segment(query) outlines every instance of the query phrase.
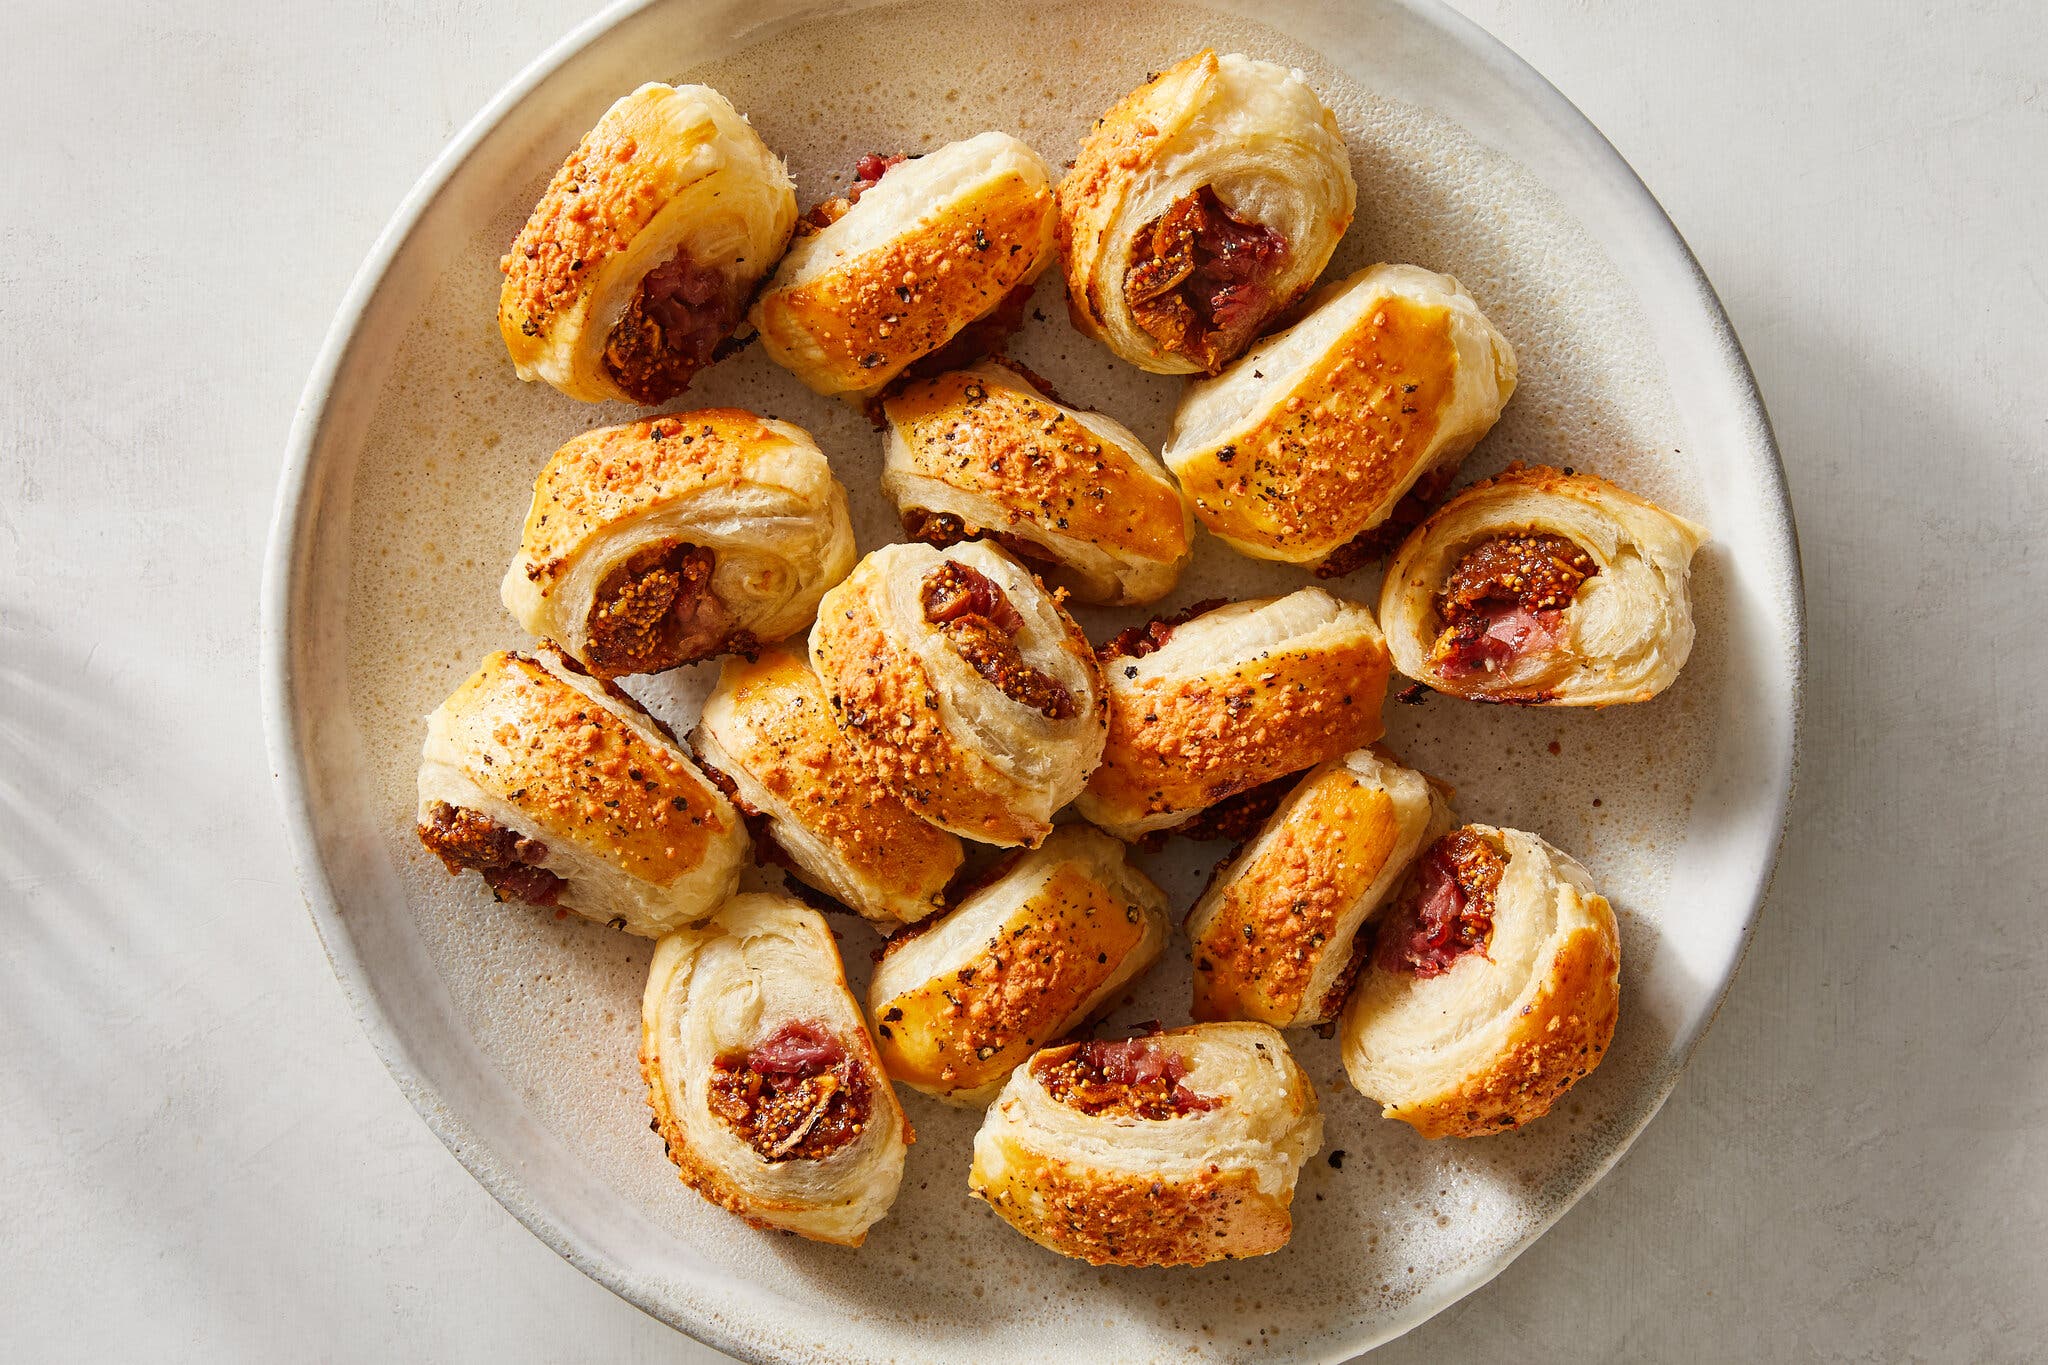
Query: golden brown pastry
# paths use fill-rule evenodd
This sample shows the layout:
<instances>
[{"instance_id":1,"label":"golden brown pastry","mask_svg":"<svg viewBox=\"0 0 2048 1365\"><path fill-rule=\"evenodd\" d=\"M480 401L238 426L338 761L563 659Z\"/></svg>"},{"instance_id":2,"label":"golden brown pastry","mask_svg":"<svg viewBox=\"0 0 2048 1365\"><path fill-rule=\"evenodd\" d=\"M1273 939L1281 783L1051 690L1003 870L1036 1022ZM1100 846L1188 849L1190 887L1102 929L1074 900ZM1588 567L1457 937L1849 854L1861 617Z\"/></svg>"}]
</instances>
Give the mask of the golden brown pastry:
<instances>
[{"instance_id":1,"label":"golden brown pastry","mask_svg":"<svg viewBox=\"0 0 2048 1365\"><path fill-rule=\"evenodd\" d=\"M875 393L912 363L940 349L965 328L1000 308L1015 291L1026 290L1053 258L1054 204L1050 172L1028 145L1001 132L988 132L915 158L865 158L850 195L816 208L749 315L771 357L817 393L858 397Z\"/></svg>"},{"instance_id":2,"label":"golden brown pastry","mask_svg":"<svg viewBox=\"0 0 2048 1365\"><path fill-rule=\"evenodd\" d=\"M1171 590L1192 554L1193 521L1170 474L1133 432L1106 416L1057 404L1022 367L995 360L906 385L882 404L890 430L882 488L899 509L909 538L940 546L983 535L996 541L1080 601L1104 606L1152 602Z\"/></svg>"},{"instance_id":3,"label":"golden brown pastry","mask_svg":"<svg viewBox=\"0 0 2048 1365\"><path fill-rule=\"evenodd\" d=\"M1411 491L1423 503L1442 492L1466 454L1491 429L1516 385L1516 360L1511 347L1454 279L1407 265L1376 265L1320 292L1306 318L1255 346L1218 376L1188 386L1163 453L1209 532L1250 557L1315 567L1323 577L1349 573L1393 544L1380 530Z\"/></svg>"},{"instance_id":4,"label":"golden brown pastry","mask_svg":"<svg viewBox=\"0 0 2048 1365\"><path fill-rule=\"evenodd\" d=\"M1340 1020L1344 1063L1353 1086L1428 1138L1485 1136L1538 1118L1603 1059L1618 1020L1618 940L1614 914L1582 866L1535 835L1472 823L1452 831L1431 845L1379 926L1374 950Z\"/></svg>"},{"instance_id":5,"label":"golden brown pastry","mask_svg":"<svg viewBox=\"0 0 2048 1365\"><path fill-rule=\"evenodd\" d=\"M785 1229L816 1241L856 1247L896 1199L911 1131L874 1053L871 1037L847 985L831 932L819 914L781 895L753 894L734 897L718 913L664 937L655 950L642 1005L641 1067L658 1132L687 1185L757 1227Z\"/></svg>"},{"instance_id":6,"label":"golden brown pastry","mask_svg":"<svg viewBox=\"0 0 2048 1365\"><path fill-rule=\"evenodd\" d=\"M1450 814L1443 794L1424 774L1402 766L1382 751L1362 749L1318 766L1297 784L1253 839L1221 866L1185 923L1193 954L1193 1017L1199 1021L1245 1019L1286 1027L1320 1025L1336 1018L1371 938L1360 933L1427 842L1450 827Z\"/></svg>"},{"instance_id":7,"label":"golden brown pastry","mask_svg":"<svg viewBox=\"0 0 2048 1365\"><path fill-rule=\"evenodd\" d=\"M418 836L454 875L466 869L479 872L498 898L566 909L638 935L656 937L713 908L734 890L749 844L738 814L658 724L622 692L577 670L573 663L543 646L529 654L495 653L430 716L418 779Z\"/></svg>"},{"instance_id":8,"label":"golden brown pastry","mask_svg":"<svg viewBox=\"0 0 2048 1365\"><path fill-rule=\"evenodd\" d=\"M945 888L963 862L963 848L957 837L924 821L863 773L851 746L833 722L824 690L806 660L784 648L769 648L753 660L727 658L691 739L702 764L732 782L737 803L761 820L758 843L772 847L796 875L886 930L927 917L940 907Z\"/></svg>"},{"instance_id":9,"label":"golden brown pastry","mask_svg":"<svg viewBox=\"0 0 2048 1365\"><path fill-rule=\"evenodd\" d=\"M1389 673L1388 651L1369 610L1316 588L1305 588L1285 597L1226 604L1122 634L1101 650L1109 687L1109 735L1102 762L1077 802L1084 817L1126 841L1184 824L1198 813L1230 797L1369 743L1382 735L1381 709Z\"/></svg>"},{"instance_id":10,"label":"golden brown pastry","mask_svg":"<svg viewBox=\"0 0 2048 1365\"><path fill-rule=\"evenodd\" d=\"M1040 848L1021 855L997 877L966 896L943 917L891 938L874 972L868 997L884 1065L891 1077L950 1103L984 1106L1017 1065L1040 1046L1078 1028L1157 959L1167 936L1166 899L1155 885L1127 862L1123 844L1082 823L1059 826Z\"/></svg>"},{"instance_id":11,"label":"golden brown pastry","mask_svg":"<svg viewBox=\"0 0 2048 1365\"><path fill-rule=\"evenodd\" d=\"M1321 1144L1321 1119L1313 1085L1293 1060L1280 1033L1261 1023L1212 1023L1116 1042L1089 1041L1046 1048L1016 1070L989 1109L975 1140L969 1188L1020 1232L1053 1251L1098 1265L1197 1265L1270 1253L1285 1245L1291 1233L1290 1208L1299 1167Z\"/></svg>"},{"instance_id":12,"label":"golden brown pastry","mask_svg":"<svg viewBox=\"0 0 2048 1365\"><path fill-rule=\"evenodd\" d=\"M983 541L938 549L922 544L892 544L867 556L823 601L810 640L811 661L826 689L835 720L872 776L924 818L967 838L998 845L1037 845L1050 831L1050 816L1075 797L1100 759L1108 717L1102 671L1084 635L1055 598L1009 555Z\"/></svg>"},{"instance_id":13,"label":"golden brown pastry","mask_svg":"<svg viewBox=\"0 0 2048 1365\"><path fill-rule=\"evenodd\" d=\"M1351 221L1357 197L1346 148L1335 119L1297 72L1263 61L1204 50L1154 78L1107 112L1086 138L1059 189L1060 242L1073 324L1132 364L1157 373L1217 373L1314 283Z\"/></svg>"},{"instance_id":14,"label":"golden brown pastry","mask_svg":"<svg viewBox=\"0 0 2048 1365\"><path fill-rule=\"evenodd\" d=\"M741 322L754 286L777 262L796 222L796 202L788 171L729 102L710 87L648 84L616 102L560 168L503 260L498 325L521 379L542 379L572 398L656 404L681 392Z\"/></svg>"},{"instance_id":15,"label":"golden brown pastry","mask_svg":"<svg viewBox=\"0 0 2048 1365\"><path fill-rule=\"evenodd\" d=\"M600 678L656 672L725 652L745 652L808 627L821 595L850 571L856 552L844 492L809 434L790 424L735 409L707 409L590 431L557 450L537 479L520 550L503 579L501 597L518 622L532 634L554 641Z\"/></svg>"},{"instance_id":16,"label":"golden brown pastry","mask_svg":"<svg viewBox=\"0 0 2048 1365\"><path fill-rule=\"evenodd\" d=\"M1488 702L1582 706L1649 700L1674 682L1692 647L1694 627L1687 585L1691 558L1706 536L1705 530L1592 475L1520 464L1457 495L1406 538L1387 569L1379 612L1399 670L1439 691Z\"/></svg>"}]
</instances>

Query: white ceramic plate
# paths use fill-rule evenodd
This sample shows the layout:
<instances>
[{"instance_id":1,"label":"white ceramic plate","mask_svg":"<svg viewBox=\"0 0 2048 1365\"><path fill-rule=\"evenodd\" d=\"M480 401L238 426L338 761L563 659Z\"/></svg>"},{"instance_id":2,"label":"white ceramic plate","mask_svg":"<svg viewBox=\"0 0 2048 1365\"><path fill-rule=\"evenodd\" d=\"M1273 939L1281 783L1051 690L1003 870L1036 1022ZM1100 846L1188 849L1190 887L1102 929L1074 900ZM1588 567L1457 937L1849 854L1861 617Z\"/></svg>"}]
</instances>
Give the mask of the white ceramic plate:
<instances>
[{"instance_id":1,"label":"white ceramic plate","mask_svg":"<svg viewBox=\"0 0 2048 1365\"><path fill-rule=\"evenodd\" d=\"M1792 523L1767 422L1735 338L1685 246L1624 162L1554 89L1471 24L1431 2L1054 5L1000 21L988 6L679 1L617 7L547 54L465 129L402 206L349 293L302 404L277 509L264 606L267 726L291 835L316 923L368 1033L427 1123L511 1212L576 1265L645 1309L736 1356L775 1360L1340 1359L1403 1331L1493 1276L1612 1165L1667 1094L1735 970L1773 861L1791 784L1801 663L1800 584ZM633 1059L645 942L489 902L475 878L449 880L411 838L412 781L423 717L487 650L519 642L495 595L537 469L563 438L628 411L579 405L514 378L495 334L496 260L555 165L613 98L647 79L703 79L723 89L792 163L804 203L820 197L863 151L922 150L996 126L1062 161L1092 117L1148 73L1205 44L1299 64L1341 117L1361 188L1359 218L1331 270L1402 259L1458 274L1518 347L1522 388L1466 471L1480 476L1517 457L1600 471L1705 523L1714 537L1695 569L1700 641L1682 680L1657 702L1597 714L1389 704L1390 741L1407 758L1456 782L1466 816L1535 829L1585 860L1623 915L1622 1025L1607 1063L1541 1124L1478 1142L1426 1144L1348 1090L1332 1044L1304 1035L1297 1048L1326 1106L1326 1149L1302 1172L1293 1244L1273 1257L1193 1271L1092 1270L1032 1247L964 1194L972 1116L909 1099L918 1132L900 1204L857 1253L750 1231L680 1186L650 1132ZM854 413L808 395L754 350L712 370L687 399L768 410L814 430L852 494L863 549L894 537L878 488L879 439ZM1051 282L1018 351L1068 394L1161 438L1178 382L1136 373L1070 332ZM1287 591L1304 579L1205 544L1168 610L1205 595ZM1178 943L1113 1021L1186 1018L1187 952ZM1181 845L1147 864L1184 908L1223 849ZM640 689L659 708L686 719L699 677ZM841 945L858 983L874 939L849 922ZM1371 601L1369 572L1341 589ZM1087 613L1096 639L1121 621Z\"/></svg>"}]
</instances>

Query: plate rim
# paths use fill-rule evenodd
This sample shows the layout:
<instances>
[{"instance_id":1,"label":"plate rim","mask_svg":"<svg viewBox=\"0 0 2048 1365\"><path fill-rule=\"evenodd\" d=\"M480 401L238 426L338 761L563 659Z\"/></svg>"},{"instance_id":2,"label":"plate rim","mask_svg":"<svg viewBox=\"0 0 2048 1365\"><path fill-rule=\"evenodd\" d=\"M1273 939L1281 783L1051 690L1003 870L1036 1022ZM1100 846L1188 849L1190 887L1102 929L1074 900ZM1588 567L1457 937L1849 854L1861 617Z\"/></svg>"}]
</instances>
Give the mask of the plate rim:
<instances>
[{"instance_id":1,"label":"plate rim","mask_svg":"<svg viewBox=\"0 0 2048 1365\"><path fill-rule=\"evenodd\" d=\"M455 174L516 108L562 67L635 14L673 0L613 0L546 47L493 95L440 150L390 214L336 308L293 414L265 551L259 605L258 649L265 748L299 887L324 953L369 1043L421 1120L476 1181L530 1233L581 1272L643 1312L704 1345L755 1365L772 1365L778 1358L715 1319L687 1317L643 1290L627 1266L615 1264L537 1200L525 1180L476 1152L484 1147L461 1118L440 1103L435 1085L414 1070L407 1046L367 984L368 973L344 920L319 849L301 742L287 611L300 589L298 551L307 527L310 477L337 379L356 344L368 308L425 213ZM1440 32L1535 105L1603 177L1615 183L1644 227L1677 252L1698 292L1709 330L1761 448L1767 507L1778 514L1761 532L1781 556L1790 576L1783 605L1788 645L1786 739L1770 792L1776 837L1754 877L1734 952L1707 1008L1670 1049L1676 1061L1657 1078L1640 1121L1605 1159L1585 1171L1566 1198L1503 1250L1437 1280L1398 1311L1320 1358L1335 1365L1400 1337L1493 1280L1580 1202L1627 1154L1664 1105L1724 1005L1750 946L1781 858L1800 766L1807 663L1807 620L1802 558L1782 455L1752 367L1715 288L1670 216L1627 160L1571 100L1506 43L1443 0L1379 0Z\"/></svg>"}]
</instances>

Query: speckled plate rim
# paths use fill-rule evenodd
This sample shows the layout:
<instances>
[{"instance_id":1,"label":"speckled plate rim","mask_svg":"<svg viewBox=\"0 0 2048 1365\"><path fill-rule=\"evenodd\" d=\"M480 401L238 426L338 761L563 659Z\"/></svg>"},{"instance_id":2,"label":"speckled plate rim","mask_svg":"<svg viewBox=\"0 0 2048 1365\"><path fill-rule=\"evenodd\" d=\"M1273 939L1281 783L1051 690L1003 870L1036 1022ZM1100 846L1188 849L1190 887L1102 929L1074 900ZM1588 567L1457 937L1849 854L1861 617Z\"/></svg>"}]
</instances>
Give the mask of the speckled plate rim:
<instances>
[{"instance_id":1,"label":"speckled plate rim","mask_svg":"<svg viewBox=\"0 0 2048 1365\"><path fill-rule=\"evenodd\" d=\"M401 202L365 259L337 310L295 412L274 510L262 581L259 642L265 741L304 898L329 961L371 1044L428 1127L491 1195L545 1244L604 1287L697 1340L744 1361L772 1362L763 1343L736 1333L728 1323L678 1312L634 1268L609 1257L490 1149L422 1073L414 1049L380 1001L360 944L343 914L321 847L293 651L293 608L307 596L309 531L324 509L314 496L319 450L332 424L338 379L364 337L365 316L421 220L451 179L522 103L561 69L628 19L673 0L618 0L559 40L509 83L452 139ZM1334 1343L1320 1359L1340 1362L1400 1336L1491 1280L1533 1243L1617 1163L1664 1102L1719 1009L1750 941L1778 859L1796 779L1805 677L1804 589L1797 535L1777 444L1745 353L1712 286L1676 227L1631 167L1590 121L1535 69L1484 29L1438 0L1379 0L1451 41L1546 119L1549 131L1618 192L1647 246L1677 259L1690 274L1735 402L1753 473L1768 481L1762 501L1777 512L1761 536L1783 591L1778 626L1787 651L1780 661L1782 748L1763 796L1776 837L1752 875L1737 943L1705 1011L1676 1037L1637 1127L1524 1237L1462 1270L1441 1276L1400 1311ZM825 6L797 2L784 9L819 13Z\"/></svg>"}]
</instances>

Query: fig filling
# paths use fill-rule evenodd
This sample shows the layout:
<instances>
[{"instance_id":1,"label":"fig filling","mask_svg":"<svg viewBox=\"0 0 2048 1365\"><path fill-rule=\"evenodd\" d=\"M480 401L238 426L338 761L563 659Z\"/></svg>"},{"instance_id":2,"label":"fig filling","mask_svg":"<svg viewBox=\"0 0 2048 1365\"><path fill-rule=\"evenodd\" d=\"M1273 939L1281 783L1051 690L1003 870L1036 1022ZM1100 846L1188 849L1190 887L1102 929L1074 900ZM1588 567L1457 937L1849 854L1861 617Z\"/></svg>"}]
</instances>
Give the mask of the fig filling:
<instances>
[{"instance_id":1,"label":"fig filling","mask_svg":"<svg viewBox=\"0 0 2048 1365\"><path fill-rule=\"evenodd\" d=\"M1156 652L1167 644L1178 627L1207 612L1227 604L1227 599L1216 598L1199 601L1170 616L1157 618L1143 626L1126 628L1097 649L1098 656L1105 664L1120 658L1136 660Z\"/></svg>"},{"instance_id":2,"label":"fig filling","mask_svg":"<svg viewBox=\"0 0 2048 1365\"><path fill-rule=\"evenodd\" d=\"M607 372L634 401L644 404L661 403L683 391L697 372L715 359L717 350L736 327L744 311L744 292L721 269L693 262L685 248L645 275L628 309L608 337L604 355Z\"/></svg>"},{"instance_id":3,"label":"fig filling","mask_svg":"<svg viewBox=\"0 0 2048 1365\"><path fill-rule=\"evenodd\" d=\"M1484 950L1491 938L1496 894L1507 865L1503 853L1485 837L1467 826L1442 837L1426 851L1421 861L1417 891L1412 904L1381 930L1375 949L1381 969L1429 979L1449 970L1466 953Z\"/></svg>"},{"instance_id":4,"label":"fig filling","mask_svg":"<svg viewBox=\"0 0 2048 1365\"><path fill-rule=\"evenodd\" d=\"M499 901L514 901L542 907L553 907L566 882L539 865L550 855L546 843L520 835L476 811L436 801L431 810L431 822L417 826L418 837L426 848L440 858L452 876L471 869L480 873Z\"/></svg>"},{"instance_id":5,"label":"fig filling","mask_svg":"<svg viewBox=\"0 0 2048 1365\"><path fill-rule=\"evenodd\" d=\"M919 593L925 620L939 627L950 645L977 673L1011 699L1053 720L1064 720L1079 714L1074 698L1064 685L1025 662L1015 641L1025 622L998 585L972 567L948 560L925 577Z\"/></svg>"},{"instance_id":6,"label":"fig filling","mask_svg":"<svg viewBox=\"0 0 2048 1365\"><path fill-rule=\"evenodd\" d=\"M713 1064L707 1094L708 1108L766 1161L822 1160L854 1140L864 1129L872 1109L871 1083L865 1066L851 1056L821 1022L791 1021L748 1051L718 1058Z\"/></svg>"},{"instance_id":7,"label":"fig filling","mask_svg":"<svg viewBox=\"0 0 2048 1365\"><path fill-rule=\"evenodd\" d=\"M1235 218L1207 185L1174 203L1167 212L1140 231L1123 282L1131 311L1138 324L1166 350L1183 356L1212 376L1246 347L1277 303L1269 284L1290 255L1286 238L1263 225Z\"/></svg>"},{"instance_id":8,"label":"fig filling","mask_svg":"<svg viewBox=\"0 0 2048 1365\"><path fill-rule=\"evenodd\" d=\"M866 191L873 188L889 170L907 159L904 155L884 156L870 152L859 159L855 167L855 179L844 194L821 202L812 208L800 221L798 229L800 235L808 236L827 228L850 211Z\"/></svg>"},{"instance_id":9,"label":"fig filling","mask_svg":"<svg viewBox=\"0 0 2048 1365\"><path fill-rule=\"evenodd\" d=\"M599 585L587 624L586 653L592 672L603 678L657 672L722 652L744 651L754 643L745 632L732 630L732 616L709 588L717 560L713 550L676 541L639 550L607 575Z\"/></svg>"},{"instance_id":10,"label":"fig filling","mask_svg":"<svg viewBox=\"0 0 2048 1365\"><path fill-rule=\"evenodd\" d=\"M903 512L902 523L907 540L942 548L976 539L986 539L1000 546L1019 559L1050 568L1058 568L1058 561L1041 545L1020 536L993 531L967 522L957 515L913 507Z\"/></svg>"},{"instance_id":11,"label":"fig filling","mask_svg":"<svg viewBox=\"0 0 2048 1365\"><path fill-rule=\"evenodd\" d=\"M1194 1093L1183 1081L1189 1071L1185 1063L1150 1037L1112 1041L1090 1041L1046 1049L1031 1061L1031 1073L1055 1100L1091 1116L1161 1120L1214 1109L1220 1102Z\"/></svg>"},{"instance_id":12,"label":"fig filling","mask_svg":"<svg viewBox=\"0 0 2048 1365\"><path fill-rule=\"evenodd\" d=\"M1429 664L1446 677L1459 678L1498 671L1518 659L1553 649L1565 638L1564 615L1582 584L1599 572L1587 551L1566 537L1534 532L1520 532L1493 538L1472 549L1458 562L1447 580L1436 607L1444 625L1432 649Z\"/></svg>"}]
</instances>

